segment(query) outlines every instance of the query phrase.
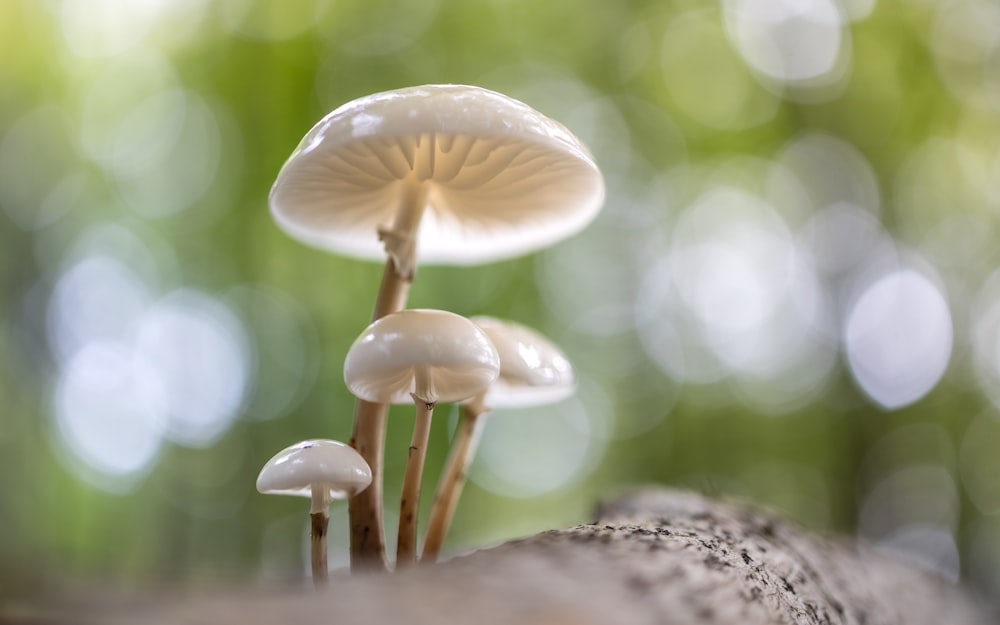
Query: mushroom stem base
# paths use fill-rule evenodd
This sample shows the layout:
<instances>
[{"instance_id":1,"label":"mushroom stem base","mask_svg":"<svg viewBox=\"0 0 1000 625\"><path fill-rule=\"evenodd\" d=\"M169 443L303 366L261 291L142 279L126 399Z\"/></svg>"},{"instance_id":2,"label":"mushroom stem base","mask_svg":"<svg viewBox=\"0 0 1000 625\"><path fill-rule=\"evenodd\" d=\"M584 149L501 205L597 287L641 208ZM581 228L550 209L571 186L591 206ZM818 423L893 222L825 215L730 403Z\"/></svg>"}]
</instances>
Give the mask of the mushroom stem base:
<instances>
[{"instance_id":1,"label":"mushroom stem base","mask_svg":"<svg viewBox=\"0 0 1000 625\"><path fill-rule=\"evenodd\" d=\"M382 492L383 480L383 443L385 435L385 421L387 405L377 404L358 399L356 404L355 415L355 431L350 443L368 463L372 472L372 481L369 487L349 499L351 569L355 571L376 569L384 571L387 567L383 528Z\"/></svg>"},{"instance_id":2,"label":"mushroom stem base","mask_svg":"<svg viewBox=\"0 0 1000 625\"><path fill-rule=\"evenodd\" d=\"M329 514L325 511L320 512L314 512L310 514L311 522L311 561L313 582L316 588L321 588L326 585L328 577L327 550L327 541L326 537L329 520Z\"/></svg>"}]
</instances>

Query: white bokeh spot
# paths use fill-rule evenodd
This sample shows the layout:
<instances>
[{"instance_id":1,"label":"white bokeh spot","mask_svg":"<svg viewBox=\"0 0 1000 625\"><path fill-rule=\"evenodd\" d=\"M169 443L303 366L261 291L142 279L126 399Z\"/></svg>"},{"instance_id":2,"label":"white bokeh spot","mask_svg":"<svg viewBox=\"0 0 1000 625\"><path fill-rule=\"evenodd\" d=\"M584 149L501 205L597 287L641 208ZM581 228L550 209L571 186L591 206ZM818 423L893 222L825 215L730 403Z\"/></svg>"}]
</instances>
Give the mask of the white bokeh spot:
<instances>
[{"instance_id":1,"label":"white bokeh spot","mask_svg":"<svg viewBox=\"0 0 1000 625\"><path fill-rule=\"evenodd\" d=\"M921 274L908 268L887 275L870 285L857 300L849 312L844 333L844 347L852 374L863 391L877 403L887 409L896 409L917 401L929 392L941 378L949 363L953 342L952 320L948 305L939 288Z\"/></svg>"}]
</instances>

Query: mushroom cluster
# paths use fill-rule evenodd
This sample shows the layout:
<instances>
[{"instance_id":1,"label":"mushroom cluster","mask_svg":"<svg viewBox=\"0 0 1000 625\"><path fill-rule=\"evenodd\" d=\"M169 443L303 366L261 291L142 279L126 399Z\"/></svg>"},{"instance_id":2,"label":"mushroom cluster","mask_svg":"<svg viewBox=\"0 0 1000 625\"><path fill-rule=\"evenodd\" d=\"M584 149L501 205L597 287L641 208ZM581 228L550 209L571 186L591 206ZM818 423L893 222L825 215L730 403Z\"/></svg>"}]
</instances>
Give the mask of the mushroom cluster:
<instances>
[{"instance_id":1,"label":"mushroom cluster","mask_svg":"<svg viewBox=\"0 0 1000 625\"><path fill-rule=\"evenodd\" d=\"M462 402L462 423L431 510L423 557L434 561L442 546L488 405L513 406L556 401L573 392L574 378L564 354L540 335L522 326L489 318L468 319L446 311L404 309L419 264L477 264L518 256L546 247L581 230L596 216L604 201L604 181L587 148L565 127L515 99L482 88L462 85L426 85L374 94L349 102L325 116L304 137L279 172L270 194L271 213L281 229L301 242L336 253L364 259L385 260L385 269L370 324L352 345L344 365L345 382L357 399L351 445L371 469L371 486L349 493L352 568L387 566L382 519L383 452L388 404L414 403L417 415L403 481L396 565L417 561L417 508L432 411L437 402Z\"/></svg>"}]
</instances>

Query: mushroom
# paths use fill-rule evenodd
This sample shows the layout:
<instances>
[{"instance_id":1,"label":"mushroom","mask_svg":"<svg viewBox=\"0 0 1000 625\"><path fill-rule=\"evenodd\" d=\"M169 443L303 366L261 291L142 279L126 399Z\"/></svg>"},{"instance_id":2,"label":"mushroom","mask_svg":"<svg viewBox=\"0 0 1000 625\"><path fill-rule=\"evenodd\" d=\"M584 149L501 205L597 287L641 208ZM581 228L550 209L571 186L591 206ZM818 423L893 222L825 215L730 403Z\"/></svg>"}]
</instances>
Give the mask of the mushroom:
<instances>
[{"instance_id":1,"label":"mushroom","mask_svg":"<svg viewBox=\"0 0 1000 625\"><path fill-rule=\"evenodd\" d=\"M603 180L587 148L562 125L517 100L483 88L461 85L426 85L373 94L348 103L328 114L307 133L280 171L269 196L272 213L279 226L301 242L353 257L381 261L387 253L402 277L413 277L418 249L422 263L473 264L508 258L541 249L582 229L595 217L604 200Z\"/></svg>"},{"instance_id":2,"label":"mushroom","mask_svg":"<svg viewBox=\"0 0 1000 625\"><path fill-rule=\"evenodd\" d=\"M445 468L442 473L431 510L421 559L431 561L437 558L456 508L487 414L495 407L518 407L542 405L559 401L571 395L575 389L575 378L572 366L562 351L550 341L536 331L514 322L481 316L471 318L487 335L499 353L500 371L498 379L485 391L463 402L460 422Z\"/></svg>"},{"instance_id":3,"label":"mushroom","mask_svg":"<svg viewBox=\"0 0 1000 625\"><path fill-rule=\"evenodd\" d=\"M414 561L416 554L416 526L422 474L434 405L439 401L459 401L483 392L498 376L500 367L498 354L485 333L470 320L450 312L418 309L392 313L372 323L351 346L344 364L345 382L352 393L368 402L400 404L414 402L416 409L416 417L402 489L397 546L397 567Z\"/></svg>"},{"instance_id":4,"label":"mushroom","mask_svg":"<svg viewBox=\"0 0 1000 625\"><path fill-rule=\"evenodd\" d=\"M302 496L311 498L311 560L314 583L318 588L328 578L326 537L329 520L329 507L331 500L344 498L356 494L369 486L372 480L370 467L356 450L341 442L323 439L312 439L297 443L280 451L267 462L258 475L256 487L260 493Z\"/></svg>"},{"instance_id":5,"label":"mushroom","mask_svg":"<svg viewBox=\"0 0 1000 625\"><path fill-rule=\"evenodd\" d=\"M303 242L349 256L372 259L388 257L372 320L404 307L417 262L471 264L518 256L546 246L583 229L596 215L604 201L604 181L587 148L563 126L520 102L484 88L461 85L426 85L373 94L348 103L328 114L307 133L283 166L270 193L271 211L280 228ZM350 500L352 564L385 558L381 516L381 478L386 406L361 400L356 404L352 444L373 467L373 487Z\"/></svg>"}]
</instances>

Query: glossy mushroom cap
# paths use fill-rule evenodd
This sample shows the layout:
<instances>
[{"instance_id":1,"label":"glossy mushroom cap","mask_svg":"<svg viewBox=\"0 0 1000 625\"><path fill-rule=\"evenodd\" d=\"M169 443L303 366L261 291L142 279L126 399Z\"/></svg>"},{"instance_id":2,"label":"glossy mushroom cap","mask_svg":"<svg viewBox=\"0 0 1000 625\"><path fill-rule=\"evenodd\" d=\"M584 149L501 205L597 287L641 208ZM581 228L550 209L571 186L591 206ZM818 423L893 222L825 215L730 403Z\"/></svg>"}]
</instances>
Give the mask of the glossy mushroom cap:
<instances>
[{"instance_id":1,"label":"glossy mushroom cap","mask_svg":"<svg viewBox=\"0 0 1000 625\"><path fill-rule=\"evenodd\" d=\"M269 196L272 213L282 230L304 243L354 257L377 260L386 258L375 229L392 225L407 185L425 185L426 205L416 242L421 263L471 264L512 257L542 248L581 230L597 215L605 196L604 181L587 148L563 126L515 99L482 88L462 85L426 85L373 94L348 103L328 114L308 132L281 170Z\"/></svg>"},{"instance_id":2,"label":"glossy mushroom cap","mask_svg":"<svg viewBox=\"0 0 1000 625\"><path fill-rule=\"evenodd\" d=\"M354 495L368 487L373 479L368 463L351 447L339 441L316 439L299 442L279 452L266 463L259 474L256 485L258 491L265 494L278 494L311 497L315 488L327 489L330 499L339 499Z\"/></svg>"},{"instance_id":3,"label":"glossy mushroom cap","mask_svg":"<svg viewBox=\"0 0 1000 625\"><path fill-rule=\"evenodd\" d=\"M412 393L416 393L420 399L429 403L462 400L482 392L498 377L500 367L498 353L483 330L466 318L446 311L416 309L392 313L372 323L352 345L346 358L344 368L345 382L353 394L367 401L382 403L413 403ZM422 392L417 377L425 375L427 390Z\"/></svg>"},{"instance_id":4,"label":"glossy mushroom cap","mask_svg":"<svg viewBox=\"0 0 1000 625\"><path fill-rule=\"evenodd\" d=\"M492 407L520 407L558 402L574 393L576 384L573 368L563 352L551 341L536 331L517 323L480 315L470 319L484 330L498 351L500 362L500 376L490 387L483 402Z\"/></svg>"}]
</instances>

